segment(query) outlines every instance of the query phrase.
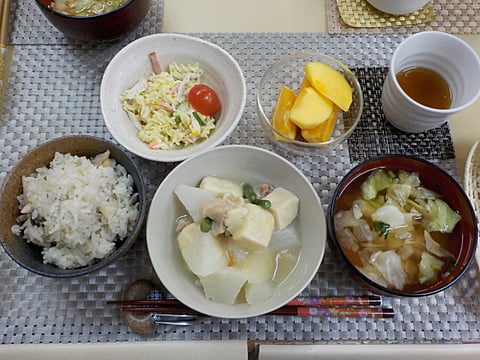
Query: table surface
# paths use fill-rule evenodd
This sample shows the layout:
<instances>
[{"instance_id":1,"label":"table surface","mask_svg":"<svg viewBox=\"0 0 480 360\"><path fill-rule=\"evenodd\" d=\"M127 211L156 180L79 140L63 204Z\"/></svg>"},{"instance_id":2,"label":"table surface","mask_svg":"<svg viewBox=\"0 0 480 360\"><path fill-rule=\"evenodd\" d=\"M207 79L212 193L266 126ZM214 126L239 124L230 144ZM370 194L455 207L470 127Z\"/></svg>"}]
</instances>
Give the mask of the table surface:
<instances>
[{"instance_id":1,"label":"table surface","mask_svg":"<svg viewBox=\"0 0 480 360\"><path fill-rule=\"evenodd\" d=\"M231 2L219 0L205 0L201 1L189 0L165 0L163 32L326 32L327 28L325 0L246 0L239 2ZM449 122L454 142L459 173L463 174L465 162L469 151L472 146L480 137L480 127L478 123L478 114L480 114L480 99L469 108L451 118ZM468 43L480 55L480 34L473 35L456 35Z\"/></svg>"},{"instance_id":2,"label":"table surface","mask_svg":"<svg viewBox=\"0 0 480 360\"><path fill-rule=\"evenodd\" d=\"M386 40L388 50L403 38L375 36L358 38L358 42L366 47L357 54L348 54L348 49L334 43L335 37L324 36L327 31L325 0L246 0L236 3L217 0L163 0L163 23L159 25L164 32L194 33L208 40L222 42L239 57L242 64L248 68L248 77L261 72L265 63L255 64L243 58L242 49L259 51L255 56L263 60L274 54L282 53L282 35L289 41L285 49L300 49L316 37L311 33L321 33L317 37L333 48L325 50L344 55L351 66L362 69L362 60L378 41ZM303 340L295 338L296 334L309 334L314 338L321 338L332 333L334 340L350 334L359 334L369 340L379 333L388 341L403 341L397 336L406 335L406 342L414 342L421 336L434 343L443 341L457 343L466 338L475 343L480 342L479 329L476 324L480 307L472 291L478 293L479 288L478 271L474 271L444 297L434 297L408 303L393 299L388 302L400 309L415 309L410 315L407 310L402 316L407 326L396 328L397 323L376 323L367 321L359 326L353 321L338 322L334 320L328 324L328 330L317 322L309 325L294 321L286 325L272 321L261 321L251 325L248 321L231 322L212 322L192 336L191 340L209 339L216 336L239 339L227 334L231 331L238 331L238 337L250 339L257 330L267 340L275 332L283 333L286 340ZM68 331L75 333L70 342L99 342L110 341L112 334L101 331L102 326L118 328L117 341L127 340L126 329L110 311L105 318L81 325L86 328L79 333L73 331L73 321L83 309L85 316L95 318L98 309L90 309L89 305L99 305L102 300L91 298L90 292L100 289L118 292L121 284L110 283L110 274L125 273L121 267L132 262L135 255L144 255L144 248L135 247L132 256L106 272L98 275L107 282L104 288L95 284L95 276L87 283L75 280L70 285L49 283L41 279L28 279L19 269L7 269L10 276L22 273L26 289L31 289L40 306L58 303L61 307L58 311L51 309L44 315L41 309L9 311L9 317L22 313L22 323L12 325L7 318L2 320L10 326L5 332L8 339L15 339L11 349L21 349L17 359L35 355L42 359L36 347L25 346L15 347L18 343L26 344L21 337L33 339L33 343L49 341L67 343ZM62 67L56 71L70 70L62 61L61 56L90 60L86 65L76 60L72 65L84 70L93 65L93 73L86 73L86 80L92 80L106 60L96 61L85 56L84 46L56 47L58 54L47 47L38 49L17 33L18 49L23 55L17 55L15 80L21 80L22 84L15 84L8 99L13 106L34 103L33 109L16 110L7 115L7 120L20 121L34 119L33 123L26 122L27 128L47 112L36 108L35 89L48 93L58 92L57 84L43 85L48 73L35 67L36 61L56 62ZM446 167L457 166L457 171L451 170L461 178L467 153L480 134L480 128L475 126L476 114L480 113L480 99L473 106L452 118L449 125L455 148L455 155L448 149L442 149L443 141L430 148L431 138L417 146L424 147L426 156L439 160ZM62 107L62 98L51 100L60 103L60 110L52 112L57 118L47 125L46 135L41 133L45 129L39 126L40 136L32 136L28 141L6 140L17 151L9 157L19 156L43 136L49 137L65 113L69 115L71 109ZM41 323L37 333L22 333L22 329L37 328L31 323L40 312L45 322L56 316L63 317L62 334L41 334ZM322 201L327 200L330 192L318 184L322 179L336 179L343 171L323 173L316 164L301 164L320 191ZM85 297L80 299L81 308L73 311L68 310L69 299L47 299L48 290L60 294L73 288ZM30 307L33 303L22 296L9 297L8 291L18 285L9 279L2 288L0 295L11 303L20 297L20 303ZM74 117L69 124L74 132L86 130L105 137L106 131L98 126L89 128L75 122L78 118ZM259 44L247 44L251 38L247 33L257 33L260 38L272 41L271 48L263 53ZM98 100L86 96L77 103L83 111L93 111L98 105ZM480 49L480 35L459 35L479 53ZM120 45L110 47L96 47L95 52L106 58L111 57ZM185 331L174 332L154 339L171 340L186 339ZM97 85L71 84L67 90L95 90ZM378 66L385 68L385 57L363 65L367 68ZM338 289L346 291L353 284L348 280L342 280ZM446 332L436 332L435 325L442 321L451 325L445 326ZM445 144L449 144L450 134L446 135L445 128L432 136L446 137ZM336 270L332 260L327 260L322 271ZM339 37L348 44L357 42L354 37ZM2 170L13 161L2 156ZM253 107L249 106L246 118L255 118ZM316 279L315 290L329 284ZM429 306L442 311L428 316ZM32 88L24 99L20 93L28 87ZM154 354L161 349L150 346L148 354ZM338 154L349 157L348 150L340 149ZM0 346L0 355L9 353L5 346ZM136 276L147 268L147 264L131 275ZM139 337L129 337L134 341L153 340ZM431 326L418 325L419 320L430 322ZM33 77L32 85L21 77ZM36 293L45 283L47 291ZM121 349L116 354L116 359L122 359ZM372 71L365 71L364 77L372 76ZM44 357L53 357L49 348ZM56 358L62 357L64 348L58 354ZM465 333L470 327L472 334ZM363 149L368 154L372 149ZM249 92L254 91L250 83ZM462 297L468 300L462 304ZM239 352L240 358L246 354ZM416 333L421 328L422 334ZM95 359L93 352L90 358Z\"/></svg>"}]
</instances>

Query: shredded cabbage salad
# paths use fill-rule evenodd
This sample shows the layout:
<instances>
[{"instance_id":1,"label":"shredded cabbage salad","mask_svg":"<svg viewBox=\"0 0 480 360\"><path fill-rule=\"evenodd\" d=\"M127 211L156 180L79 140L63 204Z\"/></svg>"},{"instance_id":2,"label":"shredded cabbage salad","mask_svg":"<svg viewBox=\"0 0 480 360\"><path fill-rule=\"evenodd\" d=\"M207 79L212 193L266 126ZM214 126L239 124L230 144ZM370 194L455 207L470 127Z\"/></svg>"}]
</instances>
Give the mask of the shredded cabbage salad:
<instances>
[{"instance_id":1,"label":"shredded cabbage salad","mask_svg":"<svg viewBox=\"0 0 480 360\"><path fill-rule=\"evenodd\" d=\"M195 85L200 83L200 79L203 71L198 63L192 64L183 64L171 63L166 71L154 73L147 79L142 80L121 95L121 99L123 107L138 131L138 137L152 149L168 150L186 146L200 142L209 137L216 126L216 121L214 117L201 114L193 109L187 99L189 90Z\"/></svg>"}]
</instances>

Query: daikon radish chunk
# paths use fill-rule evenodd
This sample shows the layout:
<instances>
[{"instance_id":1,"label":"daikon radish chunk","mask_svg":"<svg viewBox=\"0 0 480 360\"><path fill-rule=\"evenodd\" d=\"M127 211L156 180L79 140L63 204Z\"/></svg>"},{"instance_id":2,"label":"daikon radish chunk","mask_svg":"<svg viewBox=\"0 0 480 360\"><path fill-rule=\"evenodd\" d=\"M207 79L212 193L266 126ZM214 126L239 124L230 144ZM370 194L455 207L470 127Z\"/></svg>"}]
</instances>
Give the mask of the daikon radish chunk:
<instances>
[{"instance_id":1,"label":"daikon radish chunk","mask_svg":"<svg viewBox=\"0 0 480 360\"><path fill-rule=\"evenodd\" d=\"M298 254L294 254L286 251L281 253L277 254L276 259L276 270L273 279L274 282L278 284L284 281L296 266L298 261Z\"/></svg>"},{"instance_id":2,"label":"daikon radish chunk","mask_svg":"<svg viewBox=\"0 0 480 360\"><path fill-rule=\"evenodd\" d=\"M180 185L176 187L174 192L182 204L185 208L192 219L196 222L200 220L203 217L200 213L200 209L202 204L211 199L215 198L215 194L210 191L191 186L185 185Z\"/></svg>"},{"instance_id":3,"label":"daikon radish chunk","mask_svg":"<svg viewBox=\"0 0 480 360\"><path fill-rule=\"evenodd\" d=\"M242 271L244 271L247 276L248 283L259 283L268 280L272 279L275 267L274 259L272 255L269 251L265 249L260 249L262 250L252 251L247 254L243 260L241 266Z\"/></svg>"},{"instance_id":4,"label":"daikon radish chunk","mask_svg":"<svg viewBox=\"0 0 480 360\"><path fill-rule=\"evenodd\" d=\"M227 267L219 271L211 274L205 277L201 277L200 281L203 286L206 297L214 301L224 304L234 304L242 288L247 280L246 274L236 267Z\"/></svg>"},{"instance_id":5,"label":"daikon radish chunk","mask_svg":"<svg viewBox=\"0 0 480 360\"><path fill-rule=\"evenodd\" d=\"M213 236L211 232L201 232L199 223L192 223L184 228L179 234L177 239L181 253L189 269L195 274L200 277L209 275L226 267L228 263L227 257L225 256L223 248L218 237Z\"/></svg>"},{"instance_id":6,"label":"daikon radish chunk","mask_svg":"<svg viewBox=\"0 0 480 360\"><path fill-rule=\"evenodd\" d=\"M267 300L271 297L273 293L275 288L275 284L271 280L267 280L267 281L259 283L247 283L244 288L245 296L246 300L248 304L253 305L263 302Z\"/></svg>"}]
</instances>

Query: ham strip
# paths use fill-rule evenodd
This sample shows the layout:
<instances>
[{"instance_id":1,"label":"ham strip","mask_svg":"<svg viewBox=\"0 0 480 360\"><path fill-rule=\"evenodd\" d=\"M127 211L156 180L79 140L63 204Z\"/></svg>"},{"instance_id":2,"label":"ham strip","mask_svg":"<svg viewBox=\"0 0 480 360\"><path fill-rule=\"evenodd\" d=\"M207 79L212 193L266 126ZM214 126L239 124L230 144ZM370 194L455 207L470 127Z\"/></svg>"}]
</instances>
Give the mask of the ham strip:
<instances>
[{"instance_id":1,"label":"ham strip","mask_svg":"<svg viewBox=\"0 0 480 360\"><path fill-rule=\"evenodd\" d=\"M156 53L154 52L152 52L148 54L152 65L153 71L155 74L160 74L162 71L161 66Z\"/></svg>"}]
</instances>

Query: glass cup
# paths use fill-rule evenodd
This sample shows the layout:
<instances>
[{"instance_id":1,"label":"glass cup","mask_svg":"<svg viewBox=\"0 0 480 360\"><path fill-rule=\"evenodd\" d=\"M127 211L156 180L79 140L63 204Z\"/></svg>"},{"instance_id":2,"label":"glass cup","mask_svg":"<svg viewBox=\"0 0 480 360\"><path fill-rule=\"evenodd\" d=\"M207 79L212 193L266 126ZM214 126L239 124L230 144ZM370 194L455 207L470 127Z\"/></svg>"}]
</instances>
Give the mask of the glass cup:
<instances>
[{"instance_id":1,"label":"glass cup","mask_svg":"<svg viewBox=\"0 0 480 360\"><path fill-rule=\"evenodd\" d=\"M450 116L463 110L475 102L480 95L480 58L476 53L467 43L455 36L446 33L435 31L425 31L413 35L404 40L396 49L391 60L389 71L382 90L382 108L387 120L395 127L406 132L415 133L426 131L438 127L448 120ZM450 90L451 100L450 107L443 109L427 106L415 100L401 87L396 75L404 69L421 68L432 70L442 77L446 82Z\"/></svg>"}]
</instances>

